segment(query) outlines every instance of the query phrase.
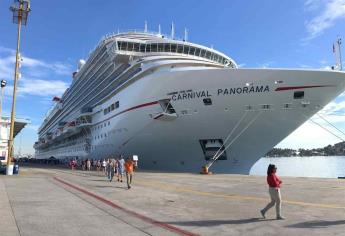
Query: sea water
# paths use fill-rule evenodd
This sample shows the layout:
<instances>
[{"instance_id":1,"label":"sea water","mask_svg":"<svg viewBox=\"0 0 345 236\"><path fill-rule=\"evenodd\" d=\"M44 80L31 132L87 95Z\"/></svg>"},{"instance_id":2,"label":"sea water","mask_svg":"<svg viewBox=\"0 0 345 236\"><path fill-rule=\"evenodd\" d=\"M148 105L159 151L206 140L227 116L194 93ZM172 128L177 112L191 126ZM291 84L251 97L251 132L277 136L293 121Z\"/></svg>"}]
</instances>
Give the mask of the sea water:
<instances>
[{"instance_id":1,"label":"sea water","mask_svg":"<svg viewBox=\"0 0 345 236\"><path fill-rule=\"evenodd\" d=\"M250 172L251 175L266 175L267 169L268 164L275 164L277 167L277 172L279 176L309 177L334 178L345 177L345 156L314 156L310 157L278 157L272 158L266 157L261 159L255 163Z\"/></svg>"}]
</instances>

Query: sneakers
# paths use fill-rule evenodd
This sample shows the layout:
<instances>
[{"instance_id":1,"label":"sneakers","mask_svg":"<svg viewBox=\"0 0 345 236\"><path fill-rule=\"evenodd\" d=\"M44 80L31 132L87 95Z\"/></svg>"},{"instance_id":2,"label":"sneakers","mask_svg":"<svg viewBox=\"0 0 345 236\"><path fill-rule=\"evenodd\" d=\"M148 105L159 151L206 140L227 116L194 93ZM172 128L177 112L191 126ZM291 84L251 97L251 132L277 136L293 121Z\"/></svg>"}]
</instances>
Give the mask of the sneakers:
<instances>
[{"instance_id":1,"label":"sneakers","mask_svg":"<svg viewBox=\"0 0 345 236\"><path fill-rule=\"evenodd\" d=\"M278 217L275 219L279 220L284 220L286 218L282 216L277 216Z\"/></svg>"},{"instance_id":2,"label":"sneakers","mask_svg":"<svg viewBox=\"0 0 345 236\"><path fill-rule=\"evenodd\" d=\"M266 217L265 218L265 214L264 210L260 210L260 212L263 218L265 219Z\"/></svg>"}]
</instances>

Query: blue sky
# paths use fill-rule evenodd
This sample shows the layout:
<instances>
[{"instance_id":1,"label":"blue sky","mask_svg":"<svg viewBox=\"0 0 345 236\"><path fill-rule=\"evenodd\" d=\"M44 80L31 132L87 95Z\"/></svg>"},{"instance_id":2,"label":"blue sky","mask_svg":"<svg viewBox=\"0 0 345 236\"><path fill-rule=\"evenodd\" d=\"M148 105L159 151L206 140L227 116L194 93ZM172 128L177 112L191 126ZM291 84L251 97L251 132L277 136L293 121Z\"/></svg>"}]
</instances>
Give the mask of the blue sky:
<instances>
[{"instance_id":1,"label":"blue sky","mask_svg":"<svg viewBox=\"0 0 345 236\"><path fill-rule=\"evenodd\" d=\"M338 35L345 36L345 0L280 0L249 1L237 0L229 1L225 0L209 1L204 0L172 1L144 0L90 0L56 1L32 0L31 5L32 11L29 16L28 25L22 29L21 53L24 58L21 69L22 77L19 83L17 110L17 116L30 118L32 122L21 134L22 143L21 147L22 153L33 153L32 145L37 138L36 131L49 107L53 96L62 94L71 82L71 74L76 68L77 61L82 58L86 58L89 52L104 34L129 29L143 29L145 20L147 21L149 30L158 31L158 24L161 24L162 32L169 34L171 21L175 23L177 36L183 36L185 26L189 32L189 41L213 47L233 58L241 67L274 68L318 68L329 69L335 60L332 51L332 44ZM16 44L16 26L11 21L12 14L8 9L13 1L1 0L0 5L0 78L9 80L4 101L4 113L9 114L11 102L14 62L14 51ZM312 123L308 122L281 143L279 147L317 147L340 141ZM322 112L340 128L345 130L345 116L335 115L345 111L345 96L340 96ZM19 138L16 142L16 150L18 150Z\"/></svg>"}]
</instances>

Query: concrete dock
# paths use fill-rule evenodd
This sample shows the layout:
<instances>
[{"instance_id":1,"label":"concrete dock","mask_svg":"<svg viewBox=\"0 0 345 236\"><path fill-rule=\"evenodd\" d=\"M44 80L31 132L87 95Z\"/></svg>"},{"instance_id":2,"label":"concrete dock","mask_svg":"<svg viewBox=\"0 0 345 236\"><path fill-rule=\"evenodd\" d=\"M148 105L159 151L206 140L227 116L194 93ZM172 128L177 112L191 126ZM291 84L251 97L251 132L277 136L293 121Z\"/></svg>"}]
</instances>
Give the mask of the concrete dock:
<instances>
[{"instance_id":1,"label":"concrete dock","mask_svg":"<svg viewBox=\"0 0 345 236\"><path fill-rule=\"evenodd\" d=\"M74 171L58 168L22 167L18 176L0 176L0 236L25 235L45 236L50 235L68 236L74 235L221 235L345 235L345 180L331 179L303 178L282 177L283 182L282 191L283 204L282 209L285 220L275 220L275 210L271 209L267 214L267 219L262 219L259 212L269 201L265 177L259 176L225 175L208 175L148 172L140 171L135 173L133 187L128 191L125 182L109 182L102 173L81 171Z\"/></svg>"}]
</instances>

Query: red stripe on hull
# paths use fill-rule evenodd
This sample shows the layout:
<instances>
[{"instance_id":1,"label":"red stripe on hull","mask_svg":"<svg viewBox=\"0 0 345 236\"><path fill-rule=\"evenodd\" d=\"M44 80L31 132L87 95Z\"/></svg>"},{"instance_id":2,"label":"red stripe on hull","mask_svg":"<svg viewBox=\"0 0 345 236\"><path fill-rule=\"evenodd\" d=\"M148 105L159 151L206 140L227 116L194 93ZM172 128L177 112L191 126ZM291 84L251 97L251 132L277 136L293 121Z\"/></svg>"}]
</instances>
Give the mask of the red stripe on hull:
<instances>
[{"instance_id":1,"label":"red stripe on hull","mask_svg":"<svg viewBox=\"0 0 345 236\"><path fill-rule=\"evenodd\" d=\"M333 87L330 85L315 85L313 86L295 86L283 87L279 87L274 90L277 91L282 91L293 90L300 89L313 88L328 87Z\"/></svg>"}]
</instances>

